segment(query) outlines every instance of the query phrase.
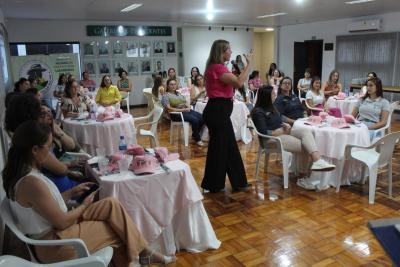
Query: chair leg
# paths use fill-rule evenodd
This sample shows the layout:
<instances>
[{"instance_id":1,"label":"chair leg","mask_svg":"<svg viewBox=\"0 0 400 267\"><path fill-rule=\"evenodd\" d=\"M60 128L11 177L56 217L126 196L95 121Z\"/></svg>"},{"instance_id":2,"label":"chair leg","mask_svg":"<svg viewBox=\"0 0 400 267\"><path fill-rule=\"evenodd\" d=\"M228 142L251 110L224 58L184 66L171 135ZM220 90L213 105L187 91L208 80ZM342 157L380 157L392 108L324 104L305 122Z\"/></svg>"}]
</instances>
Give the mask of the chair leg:
<instances>
[{"instance_id":1,"label":"chair leg","mask_svg":"<svg viewBox=\"0 0 400 267\"><path fill-rule=\"evenodd\" d=\"M184 123L183 126L184 141L184 145L187 146L188 146L189 140L188 141L189 137L189 127L188 123Z\"/></svg>"},{"instance_id":2,"label":"chair leg","mask_svg":"<svg viewBox=\"0 0 400 267\"><path fill-rule=\"evenodd\" d=\"M388 166L388 191L389 197L392 197L392 160L390 159Z\"/></svg>"},{"instance_id":3,"label":"chair leg","mask_svg":"<svg viewBox=\"0 0 400 267\"><path fill-rule=\"evenodd\" d=\"M270 155L266 150L265 154L264 165L264 173L267 174L268 172L268 168Z\"/></svg>"},{"instance_id":4,"label":"chair leg","mask_svg":"<svg viewBox=\"0 0 400 267\"><path fill-rule=\"evenodd\" d=\"M376 189L377 175L378 170L378 166L379 165L375 164L371 166L368 166L369 172L369 204L374 204L375 193Z\"/></svg>"},{"instance_id":5,"label":"chair leg","mask_svg":"<svg viewBox=\"0 0 400 267\"><path fill-rule=\"evenodd\" d=\"M261 148L259 148L257 155L256 166L255 175L255 179L257 182L259 171L260 160L263 152L263 149Z\"/></svg>"},{"instance_id":6,"label":"chair leg","mask_svg":"<svg viewBox=\"0 0 400 267\"><path fill-rule=\"evenodd\" d=\"M130 114L130 110L129 99L127 99L127 102L126 100L128 114Z\"/></svg>"},{"instance_id":7,"label":"chair leg","mask_svg":"<svg viewBox=\"0 0 400 267\"><path fill-rule=\"evenodd\" d=\"M170 144L174 143L173 142L173 135L174 129L173 131L174 126L171 122L170 129Z\"/></svg>"},{"instance_id":8,"label":"chair leg","mask_svg":"<svg viewBox=\"0 0 400 267\"><path fill-rule=\"evenodd\" d=\"M282 156L281 154L282 162L283 175L284 181L284 189L286 189L288 188L289 176L289 155L290 157L289 153L285 152L283 152Z\"/></svg>"}]
</instances>

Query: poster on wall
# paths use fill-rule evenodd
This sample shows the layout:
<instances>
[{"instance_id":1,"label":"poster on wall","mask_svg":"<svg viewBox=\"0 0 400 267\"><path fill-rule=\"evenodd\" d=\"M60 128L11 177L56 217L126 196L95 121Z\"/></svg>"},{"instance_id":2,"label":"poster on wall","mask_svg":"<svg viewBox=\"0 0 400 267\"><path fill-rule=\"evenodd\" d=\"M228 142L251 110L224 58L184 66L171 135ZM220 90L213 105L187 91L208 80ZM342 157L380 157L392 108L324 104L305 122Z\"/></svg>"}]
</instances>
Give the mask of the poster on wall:
<instances>
[{"instance_id":1,"label":"poster on wall","mask_svg":"<svg viewBox=\"0 0 400 267\"><path fill-rule=\"evenodd\" d=\"M96 74L96 62L94 61L85 60L83 64L83 68L82 71L85 71L92 75Z\"/></svg>"},{"instance_id":2,"label":"poster on wall","mask_svg":"<svg viewBox=\"0 0 400 267\"><path fill-rule=\"evenodd\" d=\"M127 67L128 75L139 75L139 62L137 61L130 61L127 63Z\"/></svg>"},{"instance_id":3,"label":"poster on wall","mask_svg":"<svg viewBox=\"0 0 400 267\"><path fill-rule=\"evenodd\" d=\"M95 47L94 42L90 42L92 43L83 43L83 55L86 56L94 56L95 54Z\"/></svg>"},{"instance_id":4,"label":"poster on wall","mask_svg":"<svg viewBox=\"0 0 400 267\"><path fill-rule=\"evenodd\" d=\"M151 73L151 60L142 60L141 63L141 74L147 74Z\"/></svg>"},{"instance_id":5,"label":"poster on wall","mask_svg":"<svg viewBox=\"0 0 400 267\"><path fill-rule=\"evenodd\" d=\"M175 55L176 53L176 51L175 42L167 42L167 55Z\"/></svg>"},{"instance_id":6,"label":"poster on wall","mask_svg":"<svg viewBox=\"0 0 400 267\"><path fill-rule=\"evenodd\" d=\"M98 62L99 74L101 75L110 74L110 62L107 60L103 60Z\"/></svg>"},{"instance_id":7,"label":"poster on wall","mask_svg":"<svg viewBox=\"0 0 400 267\"><path fill-rule=\"evenodd\" d=\"M57 83L60 74L71 74L76 77L80 77L78 54L53 54L49 55L41 55L19 56L15 56L11 57L11 62L13 77L17 80L21 77L38 79L38 88L42 95L46 95L49 91L54 89Z\"/></svg>"},{"instance_id":8,"label":"poster on wall","mask_svg":"<svg viewBox=\"0 0 400 267\"><path fill-rule=\"evenodd\" d=\"M98 43L98 55L101 56L108 56L109 54L109 41L102 41Z\"/></svg>"},{"instance_id":9,"label":"poster on wall","mask_svg":"<svg viewBox=\"0 0 400 267\"><path fill-rule=\"evenodd\" d=\"M139 42L133 41L129 42L128 41L127 50L127 54L126 52L127 57L139 57Z\"/></svg>"},{"instance_id":10,"label":"poster on wall","mask_svg":"<svg viewBox=\"0 0 400 267\"><path fill-rule=\"evenodd\" d=\"M150 57L151 49L151 42L149 41L144 41L140 43L140 57Z\"/></svg>"},{"instance_id":11,"label":"poster on wall","mask_svg":"<svg viewBox=\"0 0 400 267\"><path fill-rule=\"evenodd\" d=\"M118 40L114 42L113 43L113 55L116 56L122 56L123 54L123 50L125 42L123 42Z\"/></svg>"},{"instance_id":12,"label":"poster on wall","mask_svg":"<svg viewBox=\"0 0 400 267\"><path fill-rule=\"evenodd\" d=\"M153 55L156 56L163 56L164 52L164 42L162 41L154 41L153 46Z\"/></svg>"},{"instance_id":13,"label":"poster on wall","mask_svg":"<svg viewBox=\"0 0 400 267\"><path fill-rule=\"evenodd\" d=\"M124 66L124 61L121 59L118 59L114 60L113 64L114 68L113 67L114 71L114 76L118 76L120 71L124 70L125 69Z\"/></svg>"},{"instance_id":14,"label":"poster on wall","mask_svg":"<svg viewBox=\"0 0 400 267\"><path fill-rule=\"evenodd\" d=\"M165 68L164 67L164 60L162 59L154 59L154 72L158 73L162 73L163 72Z\"/></svg>"}]
</instances>

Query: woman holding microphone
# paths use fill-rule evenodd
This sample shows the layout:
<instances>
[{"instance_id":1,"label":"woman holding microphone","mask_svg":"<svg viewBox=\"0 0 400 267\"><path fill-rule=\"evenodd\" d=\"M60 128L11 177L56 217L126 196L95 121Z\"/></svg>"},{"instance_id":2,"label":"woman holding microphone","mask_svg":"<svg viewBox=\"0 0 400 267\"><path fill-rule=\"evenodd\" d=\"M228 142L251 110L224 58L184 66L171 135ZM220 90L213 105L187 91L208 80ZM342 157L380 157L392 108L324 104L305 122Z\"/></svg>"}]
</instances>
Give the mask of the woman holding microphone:
<instances>
[{"instance_id":1,"label":"woman holding microphone","mask_svg":"<svg viewBox=\"0 0 400 267\"><path fill-rule=\"evenodd\" d=\"M238 77L232 74L224 64L225 62L229 62L232 53L229 42L224 40L215 40L212 46L209 57L206 64L205 78L206 82L206 90L209 100L204 110L203 115L204 120L209 130L209 142L204 177L201 185L203 189L213 193L218 192L223 190L225 186L225 176L228 175L232 188L232 192L244 191L250 186L247 182L246 174L241 156L237 145L233 128L230 118L233 107L233 102L234 88L242 87L249 74L252 57L252 50L249 55L244 55L247 64Z\"/></svg>"}]
</instances>

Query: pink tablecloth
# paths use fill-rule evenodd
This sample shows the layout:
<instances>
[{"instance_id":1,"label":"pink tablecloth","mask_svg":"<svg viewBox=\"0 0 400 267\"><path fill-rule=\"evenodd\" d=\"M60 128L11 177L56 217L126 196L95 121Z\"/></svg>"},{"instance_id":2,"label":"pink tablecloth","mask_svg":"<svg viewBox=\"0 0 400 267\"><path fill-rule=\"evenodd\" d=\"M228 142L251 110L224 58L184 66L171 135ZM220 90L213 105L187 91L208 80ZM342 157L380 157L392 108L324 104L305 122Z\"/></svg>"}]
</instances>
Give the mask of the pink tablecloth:
<instances>
[{"instance_id":1,"label":"pink tablecloth","mask_svg":"<svg viewBox=\"0 0 400 267\"><path fill-rule=\"evenodd\" d=\"M310 178L320 181L322 186L326 184L336 186L337 178L341 176L341 184L350 184L350 182L359 181L361 178L361 165L355 161L352 160L344 161L345 146L349 144L364 146L370 145L370 140L368 128L364 124L360 124L357 126L351 125L351 128L339 129L328 126L322 127L308 125L304 124L305 120L298 120L294 123L293 128L302 128L309 129L313 132L318 150L324 159L329 162L336 165L336 170L329 172L312 172Z\"/></svg>"},{"instance_id":2,"label":"pink tablecloth","mask_svg":"<svg viewBox=\"0 0 400 267\"><path fill-rule=\"evenodd\" d=\"M93 120L86 120L76 121L78 120L64 119L63 124L64 130L70 135L75 138L85 151L92 155L96 155L96 148L100 147L104 147L107 155L111 155L118 151L118 148L121 134L123 134L128 145L129 144L136 144L136 131L134 125L134 121L131 115L125 113L123 118L116 118L116 119L103 122L97 122Z\"/></svg>"},{"instance_id":3,"label":"pink tablecloth","mask_svg":"<svg viewBox=\"0 0 400 267\"><path fill-rule=\"evenodd\" d=\"M160 250L168 254L174 254L176 250L183 249L193 252L203 251L210 248L216 249L220 246L220 242L216 237L202 203L203 198L193 177L189 165L179 160L169 162L165 165L170 169L169 173L159 168L156 174L137 176L130 172L99 177L98 178L100 185L100 197L114 197L120 200L122 204L138 227L140 231L153 248Z\"/></svg>"},{"instance_id":4,"label":"pink tablecloth","mask_svg":"<svg viewBox=\"0 0 400 267\"><path fill-rule=\"evenodd\" d=\"M352 114L353 109L357 103L358 102L358 98L353 97L340 100L335 99L335 97L329 97L329 98L327 101L327 107L330 108L339 108L341 111L342 115L345 115Z\"/></svg>"}]
</instances>

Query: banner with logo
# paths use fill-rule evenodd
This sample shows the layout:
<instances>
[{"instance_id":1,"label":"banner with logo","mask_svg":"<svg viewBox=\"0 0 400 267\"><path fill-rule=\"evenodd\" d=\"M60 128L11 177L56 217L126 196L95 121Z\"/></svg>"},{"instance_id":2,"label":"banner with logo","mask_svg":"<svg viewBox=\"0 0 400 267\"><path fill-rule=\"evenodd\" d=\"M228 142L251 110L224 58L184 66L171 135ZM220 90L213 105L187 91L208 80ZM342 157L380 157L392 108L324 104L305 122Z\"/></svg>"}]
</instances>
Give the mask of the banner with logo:
<instances>
[{"instance_id":1,"label":"banner with logo","mask_svg":"<svg viewBox=\"0 0 400 267\"><path fill-rule=\"evenodd\" d=\"M13 77L15 81L22 77L28 78L34 78L38 80L38 88L42 95L47 95L46 93L53 90L57 84L59 75L62 74L72 74L78 80L80 76L79 69L79 63L78 54L71 54L34 55L26 56L15 56L11 57L11 62Z\"/></svg>"}]
</instances>

